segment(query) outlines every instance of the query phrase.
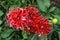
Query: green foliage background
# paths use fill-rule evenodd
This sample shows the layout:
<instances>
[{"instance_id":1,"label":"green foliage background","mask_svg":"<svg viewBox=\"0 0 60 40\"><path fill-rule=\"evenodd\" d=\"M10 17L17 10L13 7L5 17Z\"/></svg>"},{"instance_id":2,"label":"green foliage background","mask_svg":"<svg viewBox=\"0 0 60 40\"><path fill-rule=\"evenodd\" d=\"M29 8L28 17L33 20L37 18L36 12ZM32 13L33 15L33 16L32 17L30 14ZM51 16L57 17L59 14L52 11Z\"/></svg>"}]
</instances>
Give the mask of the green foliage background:
<instances>
[{"instance_id":1,"label":"green foliage background","mask_svg":"<svg viewBox=\"0 0 60 40\"><path fill-rule=\"evenodd\" d=\"M60 40L60 9L52 5L51 6L51 1L49 0L0 0L0 40L46 40L46 38L48 38L48 40ZM54 29L49 33L47 37L44 37L37 36L32 33L33 34L27 35L25 31L22 31L10 28L7 22L6 21L6 13L10 10L11 10L16 6L20 8L21 7L25 7L29 6L36 7L39 11L40 9L40 11L44 18L46 16L50 18L57 18L58 19L58 23L53 26Z\"/></svg>"}]
</instances>

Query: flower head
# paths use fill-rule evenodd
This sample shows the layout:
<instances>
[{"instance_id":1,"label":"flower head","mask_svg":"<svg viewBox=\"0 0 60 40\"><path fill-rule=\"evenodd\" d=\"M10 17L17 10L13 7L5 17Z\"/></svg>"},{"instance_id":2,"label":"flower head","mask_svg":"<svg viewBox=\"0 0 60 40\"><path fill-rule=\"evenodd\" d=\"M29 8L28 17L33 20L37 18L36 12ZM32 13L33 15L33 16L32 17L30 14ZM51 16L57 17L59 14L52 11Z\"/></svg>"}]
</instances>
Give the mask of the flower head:
<instances>
[{"instance_id":1,"label":"flower head","mask_svg":"<svg viewBox=\"0 0 60 40\"><path fill-rule=\"evenodd\" d=\"M38 35L42 35L43 36L48 35L48 34L52 29L52 24L50 24L48 23L48 19L44 18L41 19L39 24L37 24L36 28L36 32L34 32ZM39 27L38 28L38 26L39 26Z\"/></svg>"},{"instance_id":2,"label":"flower head","mask_svg":"<svg viewBox=\"0 0 60 40\"><path fill-rule=\"evenodd\" d=\"M37 35L43 35L41 36L46 35L53 29L51 27L52 25L48 23L48 19L47 18L43 18L41 14L36 8L32 7L27 7L25 8L15 8L11 11L8 12L7 17L7 21L10 25L12 28L21 29L19 30L24 30L29 34L32 32L36 34Z\"/></svg>"},{"instance_id":3,"label":"flower head","mask_svg":"<svg viewBox=\"0 0 60 40\"><path fill-rule=\"evenodd\" d=\"M9 11L9 13L7 15L7 21L10 25L10 27L23 30L24 29L24 25L26 25L28 21L27 22L28 18L27 15L29 14L24 13L24 9L22 8L18 9L20 8L15 8L11 11Z\"/></svg>"}]
</instances>

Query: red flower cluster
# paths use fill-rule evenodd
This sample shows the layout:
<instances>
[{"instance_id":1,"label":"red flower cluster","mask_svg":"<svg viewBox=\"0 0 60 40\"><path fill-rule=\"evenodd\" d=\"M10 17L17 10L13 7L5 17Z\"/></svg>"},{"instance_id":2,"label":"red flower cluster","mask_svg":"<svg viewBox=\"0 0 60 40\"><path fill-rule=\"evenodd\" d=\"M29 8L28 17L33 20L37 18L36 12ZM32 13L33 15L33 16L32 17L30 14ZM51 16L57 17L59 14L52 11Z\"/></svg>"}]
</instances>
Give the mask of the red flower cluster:
<instances>
[{"instance_id":1,"label":"red flower cluster","mask_svg":"<svg viewBox=\"0 0 60 40\"><path fill-rule=\"evenodd\" d=\"M48 23L48 19L47 18L43 18L40 13L36 8L32 7L28 7L24 8L14 8L14 10L10 11L9 12L7 15L7 21L10 25L10 27L22 30L26 30L25 31L30 34L32 32L33 32L37 35L41 35L39 34L43 35L47 35L52 29L51 27L52 25Z\"/></svg>"}]
</instances>

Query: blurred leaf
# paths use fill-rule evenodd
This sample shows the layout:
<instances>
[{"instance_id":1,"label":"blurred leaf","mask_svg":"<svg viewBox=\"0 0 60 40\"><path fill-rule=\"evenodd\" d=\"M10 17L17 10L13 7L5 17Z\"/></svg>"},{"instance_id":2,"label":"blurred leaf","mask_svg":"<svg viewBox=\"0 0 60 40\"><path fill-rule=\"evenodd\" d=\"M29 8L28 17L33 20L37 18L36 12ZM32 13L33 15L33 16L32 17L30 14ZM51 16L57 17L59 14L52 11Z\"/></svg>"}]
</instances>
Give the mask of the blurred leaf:
<instances>
[{"instance_id":1,"label":"blurred leaf","mask_svg":"<svg viewBox=\"0 0 60 40\"><path fill-rule=\"evenodd\" d=\"M48 8L49 8L50 4L50 0L43 0L44 2L45 7ZM42 5L43 5L43 4L42 3Z\"/></svg>"},{"instance_id":2,"label":"blurred leaf","mask_svg":"<svg viewBox=\"0 0 60 40\"><path fill-rule=\"evenodd\" d=\"M37 38L38 38L35 34L33 40L37 40Z\"/></svg>"},{"instance_id":3,"label":"blurred leaf","mask_svg":"<svg viewBox=\"0 0 60 40\"><path fill-rule=\"evenodd\" d=\"M53 12L56 8L57 7L51 7L49 10L49 12Z\"/></svg>"},{"instance_id":4,"label":"blurred leaf","mask_svg":"<svg viewBox=\"0 0 60 40\"><path fill-rule=\"evenodd\" d=\"M20 7L21 5L21 4L18 0L17 6Z\"/></svg>"},{"instance_id":5,"label":"blurred leaf","mask_svg":"<svg viewBox=\"0 0 60 40\"><path fill-rule=\"evenodd\" d=\"M60 15L60 9L56 8L54 12L56 15Z\"/></svg>"},{"instance_id":6,"label":"blurred leaf","mask_svg":"<svg viewBox=\"0 0 60 40\"><path fill-rule=\"evenodd\" d=\"M39 40L46 40L46 39L45 35L44 37L41 37L40 35Z\"/></svg>"},{"instance_id":7,"label":"blurred leaf","mask_svg":"<svg viewBox=\"0 0 60 40\"><path fill-rule=\"evenodd\" d=\"M0 16L2 16L4 14L3 11L0 10Z\"/></svg>"},{"instance_id":8,"label":"blurred leaf","mask_svg":"<svg viewBox=\"0 0 60 40\"><path fill-rule=\"evenodd\" d=\"M14 9L15 5L10 5L9 11L10 10Z\"/></svg>"},{"instance_id":9,"label":"blurred leaf","mask_svg":"<svg viewBox=\"0 0 60 40\"><path fill-rule=\"evenodd\" d=\"M22 0L22 3L26 2L24 1L26 0Z\"/></svg>"},{"instance_id":10,"label":"blurred leaf","mask_svg":"<svg viewBox=\"0 0 60 40\"><path fill-rule=\"evenodd\" d=\"M37 40L38 37L35 35L33 35L32 38L29 39L33 40Z\"/></svg>"},{"instance_id":11,"label":"blurred leaf","mask_svg":"<svg viewBox=\"0 0 60 40\"><path fill-rule=\"evenodd\" d=\"M1 26L0 29L0 33L2 29L2 28Z\"/></svg>"},{"instance_id":12,"label":"blurred leaf","mask_svg":"<svg viewBox=\"0 0 60 40\"><path fill-rule=\"evenodd\" d=\"M58 25L58 27L57 31L60 32L60 24L56 24Z\"/></svg>"},{"instance_id":13,"label":"blurred leaf","mask_svg":"<svg viewBox=\"0 0 60 40\"><path fill-rule=\"evenodd\" d=\"M59 40L60 40L60 32L58 32L59 36Z\"/></svg>"},{"instance_id":14,"label":"blurred leaf","mask_svg":"<svg viewBox=\"0 0 60 40\"><path fill-rule=\"evenodd\" d=\"M11 38L15 35L15 31L14 33L10 35L11 36L5 39L7 40L11 40Z\"/></svg>"},{"instance_id":15,"label":"blurred leaf","mask_svg":"<svg viewBox=\"0 0 60 40\"><path fill-rule=\"evenodd\" d=\"M37 0L37 2L41 11L46 12L50 5L50 0Z\"/></svg>"},{"instance_id":16,"label":"blurred leaf","mask_svg":"<svg viewBox=\"0 0 60 40\"><path fill-rule=\"evenodd\" d=\"M57 30L58 29L58 25L54 25L54 29Z\"/></svg>"},{"instance_id":17,"label":"blurred leaf","mask_svg":"<svg viewBox=\"0 0 60 40\"><path fill-rule=\"evenodd\" d=\"M27 39L28 37L26 32L24 31L22 31L22 35L24 39Z\"/></svg>"},{"instance_id":18,"label":"blurred leaf","mask_svg":"<svg viewBox=\"0 0 60 40\"><path fill-rule=\"evenodd\" d=\"M14 4L15 4L20 0L8 0Z\"/></svg>"},{"instance_id":19,"label":"blurred leaf","mask_svg":"<svg viewBox=\"0 0 60 40\"><path fill-rule=\"evenodd\" d=\"M31 40L31 39L34 35L32 32L27 39L30 40Z\"/></svg>"},{"instance_id":20,"label":"blurred leaf","mask_svg":"<svg viewBox=\"0 0 60 40\"><path fill-rule=\"evenodd\" d=\"M56 24L55 26L54 24L54 30L57 30L55 31L60 32L60 25Z\"/></svg>"},{"instance_id":21,"label":"blurred leaf","mask_svg":"<svg viewBox=\"0 0 60 40\"><path fill-rule=\"evenodd\" d=\"M6 38L10 36L10 34L14 31L11 29L7 29L5 30L1 33L1 37L4 38Z\"/></svg>"},{"instance_id":22,"label":"blurred leaf","mask_svg":"<svg viewBox=\"0 0 60 40\"><path fill-rule=\"evenodd\" d=\"M0 26L2 24L2 20L0 20Z\"/></svg>"}]
</instances>

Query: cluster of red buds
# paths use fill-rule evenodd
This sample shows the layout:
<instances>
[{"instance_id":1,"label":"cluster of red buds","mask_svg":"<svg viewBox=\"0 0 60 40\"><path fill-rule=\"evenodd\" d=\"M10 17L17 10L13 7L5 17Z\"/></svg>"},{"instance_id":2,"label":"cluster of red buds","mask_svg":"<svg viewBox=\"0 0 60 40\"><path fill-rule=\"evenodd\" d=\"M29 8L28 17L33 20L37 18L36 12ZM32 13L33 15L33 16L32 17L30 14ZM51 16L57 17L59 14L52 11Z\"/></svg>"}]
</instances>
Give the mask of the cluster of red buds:
<instances>
[{"instance_id":1,"label":"cluster of red buds","mask_svg":"<svg viewBox=\"0 0 60 40\"><path fill-rule=\"evenodd\" d=\"M37 35L42 35L43 36L48 34L52 29L51 25L52 27L52 25L48 23L48 18L43 18L41 14L36 8L32 7L20 8L15 7L15 8L7 13L7 18L6 19L10 26L10 27L15 28L21 30L25 30L28 34L33 33L35 33Z\"/></svg>"}]
</instances>

